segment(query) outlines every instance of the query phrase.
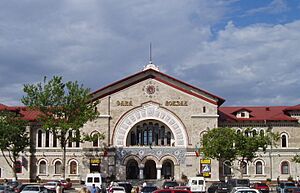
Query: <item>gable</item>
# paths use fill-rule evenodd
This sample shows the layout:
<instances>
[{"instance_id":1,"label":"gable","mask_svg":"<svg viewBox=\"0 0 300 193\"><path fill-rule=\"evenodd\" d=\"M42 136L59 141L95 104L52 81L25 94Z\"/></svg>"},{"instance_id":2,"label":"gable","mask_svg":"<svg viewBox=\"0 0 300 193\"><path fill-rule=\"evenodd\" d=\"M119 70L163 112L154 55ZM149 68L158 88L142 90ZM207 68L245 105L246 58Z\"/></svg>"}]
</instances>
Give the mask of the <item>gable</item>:
<instances>
[{"instance_id":1,"label":"gable","mask_svg":"<svg viewBox=\"0 0 300 193\"><path fill-rule=\"evenodd\" d=\"M161 83L162 83L187 94L201 99L212 104L218 105L219 106L225 102L225 100L204 90L198 88L181 81L160 72L156 70L150 69L146 69L148 70L142 71L111 84L96 91L92 93L93 97L93 101L115 93L136 84L146 80L149 79L153 79Z\"/></svg>"}]
</instances>

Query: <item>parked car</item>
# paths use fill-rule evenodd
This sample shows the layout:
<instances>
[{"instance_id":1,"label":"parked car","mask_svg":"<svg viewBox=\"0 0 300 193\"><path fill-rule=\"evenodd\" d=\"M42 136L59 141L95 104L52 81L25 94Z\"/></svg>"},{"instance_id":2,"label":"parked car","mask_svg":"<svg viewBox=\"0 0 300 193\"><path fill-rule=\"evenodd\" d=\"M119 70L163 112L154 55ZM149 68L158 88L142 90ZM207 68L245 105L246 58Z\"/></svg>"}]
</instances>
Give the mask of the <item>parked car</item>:
<instances>
[{"instance_id":1,"label":"parked car","mask_svg":"<svg viewBox=\"0 0 300 193\"><path fill-rule=\"evenodd\" d=\"M7 186L8 186L14 189L15 188L19 185L22 184L18 181L9 181L8 183L7 181Z\"/></svg>"},{"instance_id":2,"label":"parked car","mask_svg":"<svg viewBox=\"0 0 300 193\"><path fill-rule=\"evenodd\" d=\"M204 193L206 190L206 183L204 177L199 177L195 176L197 177L189 177L188 180L187 186L189 186L191 191L191 192L195 192L200 193L198 192Z\"/></svg>"},{"instance_id":3,"label":"parked car","mask_svg":"<svg viewBox=\"0 0 300 193\"><path fill-rule=\"evenodd\" d=\"M216 183L212 183L210 187L208 187L208 193L228 193L229 191L229 187L228 183L222 182L214 182Z\"/></svg>"},{"instance_id":4,"label":"parked car","mask_svg":"<svg viewBox=\"0 0 300 193\"><path fill-rule=\"evenodd\" d=\"M232 193L233 193L240 189L252 189L249 187L233 187L231 191L229 192Z\"/></svg>"},{"instance_id":5,"label":"parked car","mask_svg":"<svg viewBox=\"0 0 300 193\"><path fill-rule=\"evenodd\" d=\"M163 189L174 188L175 186L179 186L179 185L176 181L172 180L165 180L163 183L162 187Z\"/></svg>"},{"instance_id":6,"label":"parked car","mask_svg":"<svg viewBox=\"0 0 300 193\"><path fill-rule=\"evenodd\" d=\"M14 193L14 192L13 188L10 187L6 185L0 185L0 193Z\"/></svg>"},{"instance_id":7,"label":"parked car","mask_svg":"<svg viewBox=\"0 0 300 193\"><path fill-rule=\"evenodd\" d=\"M175 189L171 189L167 188L169 189L162 189L154 191L153 193L193 193L189 190Z\"/></svg>"},{"instance_id":8,"label":"parked car","mask_svg":"<svg viewBox=\"0 0 300 193\"><path fill-rule=\"evenodd\" d=\"M109 189L109 193L126 193L125 188L121 186L113 186Z\"/></svg>"},{"instance_id":9,"label":"parked car","mask_svg":"<svg viewBox=\"0 0 300 193\"><path fill-rule=\"evenodd\" d=\"M44 186L40 185L28 185L24 187L24 189L19 193L46 193L48 192L46 188Z\"/></svg>"},{"instance_id":10,"label":"parked car","mask_svg":"<svg viewBox=\"0 0 300 193\"><path fill-rule=\"evenodd\" d=\"M235 190L233 189L231 193L260 193L260 191L256 189L248 188L239 188Z\"/></svg>"},{"instance_id":11,"label":"parked car","mask_svg":"<svg viewBox=\"0 0 300 193\"><path fill-rule=\"evenodd\" d=\"M265 183L253 183L252 186L252 188L256 189L263 193L269 193L270 189L269 191L269 186Z\"/></svg>"},{"instance_id":12,"label":"parked car","mask_svg":"<svg viewBox=\"0 0 300 193\"><path fill-rule=\"evenodd\" d=\"M297 189L298 189L295 184L294 182L280 182L278 186L277 187L277 193L281 193L294 192L296 188Z\"/></svg>"},{"instance_id":13,"label":"parked car","mask_svg":"<svg viewBox=\"0 0 300 193\"><path fill-rule=\"evenodd\" d=\"M25 183L23 184L24 183L20 184L16 187L14 188L14 192L16 193L20 193L27 185L31 185L33 184L29 184Z\"/></svg>"},{"instance_id":14,"label":"parked car","mask_svg":"<svg viewBox=\"0 0 300 193\"><path fill-rule=\"evenodd\" d=\"M58 181L60 182L63 187L63 188L67 190L67 189L71 189L72 187L72 182L71 181L63 180Z\"/></svg>"},{"instance_id":15,"label":"parked car","mask_svg":"<svg viewBox=\"0 0 300 193\"><path fill-rule=\"evenodd\" d=\"M140 192L143 193L151 193L156 190L158 189L157 186L152 185L148 185L143 187L142 188Z\"/></svg>"},{"instance_id":16,"label":"parked car","mask_svg":"<svg viewBox=\"0 0 300 193\"><path fill-rule=\"evenodd\" d=\"M48 181L50 182L46 182L44 185L45 188L49 190L54 190L55 191L57 186L61 186L63 185L59 182L61 181Z\"/></svg>"},{"instance_id":17,"label":"parked car","mask_svg":"<svg viewBox=\"0 0 300 193\"><path fill-rule=\"evenodd\" d=\"M248 179L231 179L228 181L229 187L230 191L231 190L235 187L250 187L250 180Z\"/></svg>"},{"instance_id":18,"label":"parked car","mask_svg":"<svg viewBox=\"0 0 300 193\"><path fill-rule=\"evenodd\" d=\"M130 184L132 183L126 182L117 182L118 185L124 187L126 192L127 193L131 193L132 187L134 187Z\"/></svg>"}]
</instances>

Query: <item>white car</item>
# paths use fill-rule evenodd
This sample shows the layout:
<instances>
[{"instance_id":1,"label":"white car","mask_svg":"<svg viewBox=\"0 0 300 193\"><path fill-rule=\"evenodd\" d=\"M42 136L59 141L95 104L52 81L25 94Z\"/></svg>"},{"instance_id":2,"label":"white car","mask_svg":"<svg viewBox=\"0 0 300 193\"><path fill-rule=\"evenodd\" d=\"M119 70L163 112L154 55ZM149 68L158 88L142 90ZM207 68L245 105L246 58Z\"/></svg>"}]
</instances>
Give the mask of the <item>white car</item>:
<instances>
[{"instance_id":1,"label":"white car","mask_svg":"<svg viewBox=\"0 0 300 193\"><path fill-rule=\"evenodd\" d=\"M40 185L28 185L24 187L24 189L19 193L47 193L47 189L44 187Z\"/></svg>"},{"instance_id":2,"label":"white car","mask_svg":"<svg viewBox=\"0 0 300 193\"><path fill-rule=\"evenodd\" d=\"M237 188L234 192L232 190L231 193L262 193L260 191L256 189L252 189L247 187L244 187L240 188L240 186L238 190Z\"/></svg>"},{"instance_id":3,"label":"white car","mask_svg":"<svg viewBox=\"0 0 300 193\"><path fill-rule=\"evenodd\" d=\"M125 188L121 186L113 186L109 188L109 193L126 193Z\"/></svg>"},{"instance_id":4,"label":"white car","mask_svg":"<svg viewBox=\"0 0 300 193\"><path fill-rule=\"evenodd\" d=\"M52 190L56 190L57 185L58 186L61 186L61 183L58 181L50 181L46 183L45 182L44 187L47 189Z\"/></svg>"}]
</instances>

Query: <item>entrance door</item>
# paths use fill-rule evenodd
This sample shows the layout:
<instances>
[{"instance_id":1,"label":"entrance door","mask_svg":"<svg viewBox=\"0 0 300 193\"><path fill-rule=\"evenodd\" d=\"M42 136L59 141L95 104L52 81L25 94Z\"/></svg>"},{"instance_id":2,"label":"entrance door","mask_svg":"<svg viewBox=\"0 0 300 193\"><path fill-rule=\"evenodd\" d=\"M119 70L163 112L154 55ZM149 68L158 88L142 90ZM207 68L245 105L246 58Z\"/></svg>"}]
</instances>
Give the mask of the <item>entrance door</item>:
<instances>
[{"instance_id":1,"label":"entrance door","mask_svg":"<svg viewBox=\"0 0 300 193\"><path fill-rule=\"evenodd\" d=\"M135 160L130 160L127 165L126 168L126 179L138 179L139 170L137 161Z\"/></svg>"},{"instance_id":2,"label":"entrance door","mask_svg":"<svg viewBox=\"0 0 300 193\"><path fill-rule=\"evenodd\" d=\"M166 162L165 160L162 166L162 175L164 178L165 179L169 179L174 177L174 165L172 161L168 160Z\"/></svg>"},{"instance_id":3,"label":"entrance door","mask_svg":"<svg viewBox=\"0 0 300 193\"><path fill-rule=\"evenodd\" d=\"M144 171L144 178L147 179L156 179L157 177L156 163L152 160L148 160L145 164Z\"/></svg>"}]
</instances>

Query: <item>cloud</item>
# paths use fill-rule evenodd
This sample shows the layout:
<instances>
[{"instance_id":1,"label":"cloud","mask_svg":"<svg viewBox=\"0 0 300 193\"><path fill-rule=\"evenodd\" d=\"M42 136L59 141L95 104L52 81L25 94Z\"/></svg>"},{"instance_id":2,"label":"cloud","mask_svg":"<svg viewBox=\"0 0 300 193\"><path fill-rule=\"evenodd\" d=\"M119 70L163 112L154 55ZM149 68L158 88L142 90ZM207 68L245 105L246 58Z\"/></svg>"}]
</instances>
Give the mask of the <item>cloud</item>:
<instances>
[{"instance_id":1,"label":"cloud","mask_svg":"<svg viewBox=\"0 0 300 193\"><path fill-rule=\"evenodd\" d=\"M188 74L192 71L198 71L198 78L196 84L208 85L208 88L213 88L214 91L225 94L224 98L228 100L230 104L259 105L279 105L296 104L299 100L299 94L295 91L300 89L300 70L299 66L300 62L300 56L298 55L300 36L299 32L300 28L300 20L282 25L253 25L241 28L236 27L232 22L228 23L225 29L219 32L215 40L203 43L196 52L188 57L182 66L177 67L176 71L180 74ZM213 69L209 77L205 76L209 69Z\"/></svg>"},{"instance_id":2,"label":"cloud","mask_svg":"<svg viewBox=\"0 0 300 193\"><path fill-rule=\"evenodd\" d=\"M246 11L245 15L250 16L250 15L254 15L258 13L271 14L276 14L285 12L289 10L289 8L285 0L273 0L271 3L264 7L260 7L255 9L253 9Z\"/></svg>"}]
</instances>

